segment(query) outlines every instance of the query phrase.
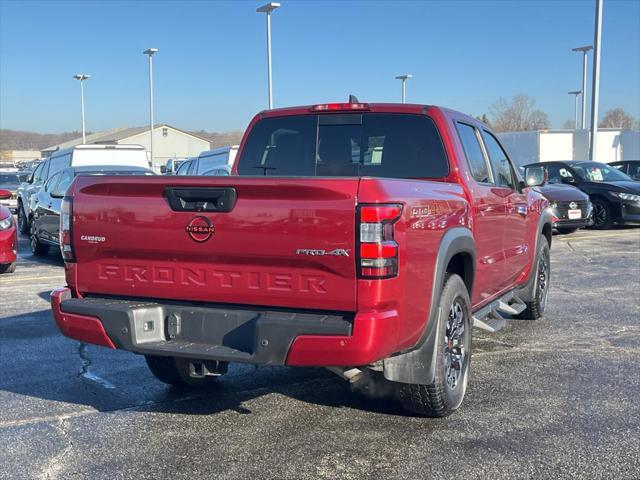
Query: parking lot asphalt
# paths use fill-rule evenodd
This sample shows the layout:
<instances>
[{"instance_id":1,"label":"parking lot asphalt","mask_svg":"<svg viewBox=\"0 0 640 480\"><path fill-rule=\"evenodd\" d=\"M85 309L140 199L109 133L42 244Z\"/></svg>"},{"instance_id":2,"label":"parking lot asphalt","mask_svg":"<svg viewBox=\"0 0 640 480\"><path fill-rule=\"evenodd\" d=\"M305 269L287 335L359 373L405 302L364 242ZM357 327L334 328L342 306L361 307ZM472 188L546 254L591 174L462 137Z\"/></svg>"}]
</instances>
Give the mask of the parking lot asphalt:
<instances>
[{"instance_id":1,"label":"parking lot asphalt","mask_svg":"<svg viewBox=\"0 0 640 480\"><path fill-rule=\"evenodd\" d=\"M0 276L0 479L114 479L137 478L160 479L212 478L231 479L324 479L551 478L636 479L640 477L640 228L628 228L603 232L583 231L567 236L555 236L552 248L552 284L545 318L537 322L512 321L504 331L491 335L475 329L471 380L462 409L446 419L428 419L405 415L393 401L372 400L351 394L347 384L326 370L232 365L227 375L207 390L183 390L160 384L147 370L142 356L80 344L62 336L55 327L47 304L50 290L64 283L63 264L56 251L43 260L31 257L26 240L21 238L19 263L15 274Z\"/></svg>"}]
</instances>

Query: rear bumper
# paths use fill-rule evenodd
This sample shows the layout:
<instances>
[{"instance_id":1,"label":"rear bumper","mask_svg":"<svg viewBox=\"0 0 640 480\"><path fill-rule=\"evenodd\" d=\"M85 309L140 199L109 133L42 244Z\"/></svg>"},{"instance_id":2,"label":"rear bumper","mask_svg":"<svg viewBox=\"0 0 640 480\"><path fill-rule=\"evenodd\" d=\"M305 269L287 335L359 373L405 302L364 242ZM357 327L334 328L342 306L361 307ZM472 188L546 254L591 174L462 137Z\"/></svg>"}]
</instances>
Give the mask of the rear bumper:
<instances>
[{"instance_id":1,"label":"rear bumper","mask_svg":"<svg viewBox=\"0 0 640 480\"><path fill-rule=\"evenodd\" d=\"M397 345L398 319L396 312L374 312L367 314L332 314L250 309L246 307L195 305L190 303L104 298L73 299L68 287L52 291L51 300L55 321L63 334L80 341L142 354L270 365L313 366L352 366L368 364L389 356Z\"/></svg>"}]
</instances>

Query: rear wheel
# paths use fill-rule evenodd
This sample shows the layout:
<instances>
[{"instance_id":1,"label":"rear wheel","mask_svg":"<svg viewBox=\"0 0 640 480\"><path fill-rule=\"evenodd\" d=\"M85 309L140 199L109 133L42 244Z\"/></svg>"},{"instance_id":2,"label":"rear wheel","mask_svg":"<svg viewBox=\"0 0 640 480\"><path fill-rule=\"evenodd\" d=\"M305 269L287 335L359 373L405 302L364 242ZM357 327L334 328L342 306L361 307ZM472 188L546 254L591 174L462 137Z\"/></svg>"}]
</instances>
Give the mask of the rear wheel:
<instances>
[{"instance_id":1,"label":"rear wheel","mask_svg":"<svg viewBox=\"0 0 640 480\"><path fill-rule=\"evenodd\" d=\"M14 262L15 263L5 264L0 264L0 274L12 273L15 271L16 267L16 263Z\"/></svg>"},{"instance_id":2,"label":"rear wheel","mask_svg":"<svg viewBox=\"0 0 640 480\"><path fill-rule=\"evenodd\" d=\"M145 359L148 367L152 374L159 380L167 384L177 386L187 386L196 387L209 385L217 380L218 376L206 376L202 378L195 378L190 376L189 369L190 360L182 358L145 355Z\"/></svg>"},{"instance_id":3,"label":"rear wheel","mask_svg":"<svg viewBox=\"0 0 640 480\"><path fill-rule=\"evenodd\" d=\"M609 229L612 225L612 214L610 204L605 200L598 198L592 199L592 202L594 211L593 216L594 221L593 228L598 229Z\"/></svg>"},{"instance_id":4,"label":"rear wheel","mask_svg":"<svg viewBox=\"0 0 640 480\"><path fill-rule=\"evenodd\" d=\"M44 256L48 254L49 250L49 245L44 243L40 241L36 230L33 224L31 224L30 231L30 245L32 253L36 256Z\"/></svg>"},{"instance_id":5,"label":"rear wheel","mask_svg":"<svg viewBox=\"0 0 640 480\"><path fill-rule=\"evenodd\" d=\"M568 228L564 227L566 228L557 228L558 233L563 234L569 234L573 233L579 229L575 228Z\"/></svg>"},{"instance_id":6,"label":"rear wheel","mask_svg":"<svg viewBox=\"0 0 640 480\"><path fill-rule=\"evenodd\" d=\"M547 238L543 235L541 235L538 242L538 249L536 257L535 271L532 272L533 278L533 289L531 295L532 301L525 301L526 309L516 317L520 319L537 320L543 316L546 306L551 275L550 260L550 250Z\"/></svg>"},{"instance_id":7,"label":"rear wheel","mask_svg":"<svg viewBox=\"0 0 640 480\"><path fill-rule=\"evenodd\" d=\"M28 235L30 231L29 221L24 211L24 207L21 203L18 208L17 221L19 234L20 233L24 235Z\"/></svg>"},{"instance_id":8,"label":"rear wheel","mask_svg":"<svg viewBox=\"0 0 640 480\"><path fill-rule=\"evenodd\" d=\"M460 407L466 390L469 372L471 356L471 312L469 295L466 286L461 278L457 275L448 275L440 299L439 307L441 313L438 317L440 337L437 343L436 368L436 375L433 383L427 385L421 384L404 384L396 383L401 404L406 410L421 415L432 417L443 417L449 415Z\"/></svg>"}]
</instances>

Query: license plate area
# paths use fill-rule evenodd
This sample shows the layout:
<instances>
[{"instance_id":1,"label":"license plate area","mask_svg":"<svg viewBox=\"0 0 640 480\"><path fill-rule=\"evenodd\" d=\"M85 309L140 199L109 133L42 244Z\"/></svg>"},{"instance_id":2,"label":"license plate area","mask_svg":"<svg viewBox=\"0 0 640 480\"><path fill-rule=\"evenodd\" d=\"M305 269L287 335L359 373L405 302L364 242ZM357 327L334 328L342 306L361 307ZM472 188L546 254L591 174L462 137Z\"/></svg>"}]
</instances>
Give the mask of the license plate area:
<instances>
[{"instance_id":1,"label":"license plate area","mask_svg":"<svg viewBox=\"0 0 640 480\"><path fill-rule=\"evenodd\" d=\"M581 210L579 209L572 209L568 210L568 218L572 220L581 219L582 215Z\"/></svg>"}]
</instances>

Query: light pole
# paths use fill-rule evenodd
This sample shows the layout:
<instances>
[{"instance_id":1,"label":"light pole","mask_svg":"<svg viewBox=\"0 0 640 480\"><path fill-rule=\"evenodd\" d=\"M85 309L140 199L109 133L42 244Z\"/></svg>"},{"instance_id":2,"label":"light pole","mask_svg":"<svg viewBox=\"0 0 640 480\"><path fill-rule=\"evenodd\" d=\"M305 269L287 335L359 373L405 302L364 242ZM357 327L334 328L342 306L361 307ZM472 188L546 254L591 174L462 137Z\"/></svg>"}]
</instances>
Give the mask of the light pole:
<instances>
[{"instance_id":1,"label":"light pole","mask_svg":"<svg viewBox=\"0 0 640 480\"><path fill-rule=\"evenodd\" d=\"M595 161L597 143L599 90L600 76L600 61L601 41L602 19L602 0L596 0L595 17L594 46L594 60L592 84L591 126L590 151L590 160Z\"/></svg>"},{"instance_id":2,"label":"light pole","mask_svg":"<svg viewBox=\"0 0 640 480\"><path fill-rule=\"evenodd\" d=\"M574 129L578 130L578 96L583 92L579 91L571 91L567 93L570 95L574 95L574 119L575 117Z\"/></svg>"},{"instance_id":3,"label":"light pole","mask_svg":"<svg viewBox=\"0 0 640 480\"><path fill-rule=\"evenodd\" d=\"M583 56L582 73L582 109L581 124L580 128L583 129L585 128L586 120L586 92L587 70L587 55L588 51L592 50L593 46L589 45L587 46L573 48L572 51L578 52L582 52ZM576 125L576 129L578 128Z\"/></svg>"},{"instance_id":4,"label":"light pole","mask_svg":"<svg viewBox=\"0 0 640 480\"><path fill-rule=\"evenodd\" d=\"M149 89L149 97L150 119L150 164L153 168L153 151L154 141L153 143L154 135L154 112L153 89L153 75L152 58L154 54L158 52L158 48L149 48L142 52L143 54L148 55Z\"/></svg>"},{"instance_id":5,"label":"light pole","mask_svg":"<svg viewBox=\"0 0 640 480\"><path fill-rule=\"evenodd\" d=\"M412 78L412 74L403 74L405 75L400 75L394 78L398 79L402 81L402 103L406 103L406 81L411 78Z\"/></svg>"},{"instance_id":6,"label":"light pole","mask_svg":"<svg viewBox=\"0 0 640 480\"><path fill-rule=\"evenodd\" d=\"M81 112L82 134L82 144L84 145L86 142L85 119L84 97L84 93L83 82L91 77L90 75L84 74L77 74L72 77L80 81L81 105Z\"/></svg>"},{"instance_id":7,"label":"light pole","mask_svg":"<svg viewBox=\"0 0 640 480\"><path fill-rule=\"evenodd\" d=\"M271 24L270 20L272 12L280 6L280 3L270 2L260 7L255 11L266 14L267 38L267 52L268 74L268 109L273 109L272 78L271 48Z\"/></svg>"}]
</instances>

